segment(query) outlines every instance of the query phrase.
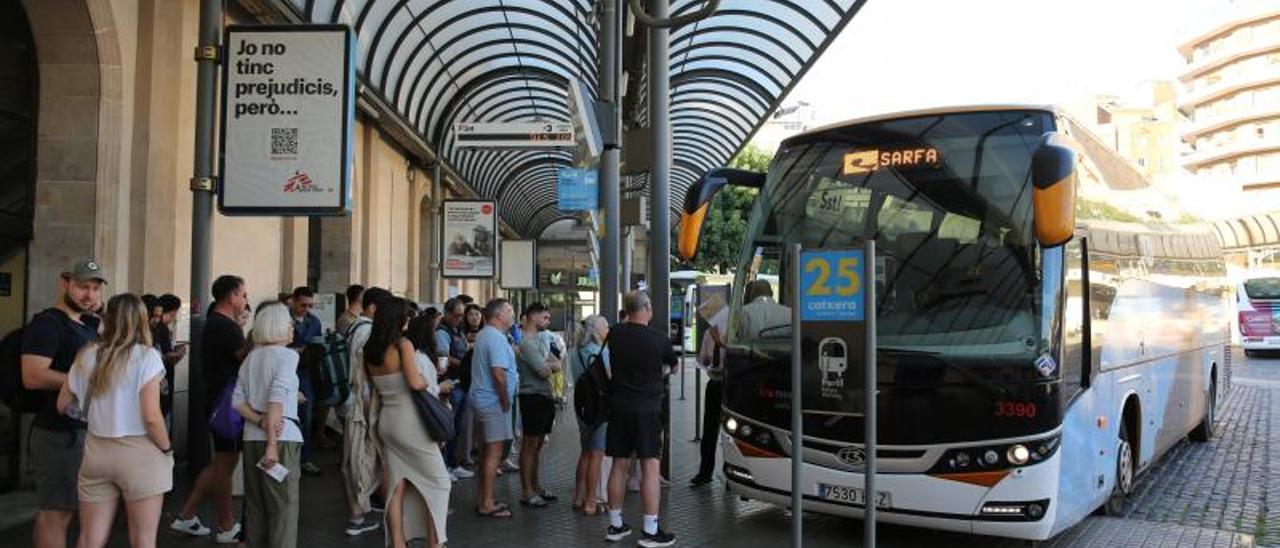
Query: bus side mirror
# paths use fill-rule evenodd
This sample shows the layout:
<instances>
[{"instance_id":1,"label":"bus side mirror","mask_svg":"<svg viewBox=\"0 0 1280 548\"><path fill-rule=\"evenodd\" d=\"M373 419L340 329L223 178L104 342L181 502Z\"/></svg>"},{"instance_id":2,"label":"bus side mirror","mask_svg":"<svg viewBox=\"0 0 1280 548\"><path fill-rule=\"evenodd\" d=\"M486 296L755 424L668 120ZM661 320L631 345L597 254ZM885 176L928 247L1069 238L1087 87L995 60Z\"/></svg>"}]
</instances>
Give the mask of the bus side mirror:
<instances>
[{"instance_id":1,"label":"bus side mirror","mask_svg":"<svg viewBox=\"0 0 1280 548\"><path fill-rule=\"evenodd\" d=\"M1075 223L1076 152L1067 145L1061 135L1055 132L1050 132L1041 137L1040 143L1033 155L1031 164L1033 192L1034 228L1038 243L1043 247L1054 247L1065 244L1074 235Z\"/></svg>"},{"instance_id":2,"label":"bus side mirror","mask_svg":"<svg viewBox=\"0 0 1280 548\"><path fill-rule=\"evenodd\" d=\"M765 174L757 172L731 168L717 168L711 170L687 189L679 223L677 254L682 261L691 261L696 257L704 220L712 200L717 193L727 185L761 189L765 180Z\"/></svg>"}]
</instances>

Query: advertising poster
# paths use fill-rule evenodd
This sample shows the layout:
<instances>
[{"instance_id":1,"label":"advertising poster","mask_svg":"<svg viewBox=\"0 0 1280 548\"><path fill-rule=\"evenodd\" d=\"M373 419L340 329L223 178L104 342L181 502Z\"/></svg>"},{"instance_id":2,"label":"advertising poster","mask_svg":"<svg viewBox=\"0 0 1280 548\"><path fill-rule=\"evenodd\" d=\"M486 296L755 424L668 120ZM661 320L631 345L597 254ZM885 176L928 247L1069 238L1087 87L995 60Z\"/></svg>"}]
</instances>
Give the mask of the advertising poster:
<instances>
[{"instance_id":1,"label":"advertising poster","mask_svg":"<svg viewBox=\"0 0 1280 548\"><path fill-rule=\"evenodd\" d=\"M803 410L807 413L862 416L865 406L865 361L867 338L865 319L867 292L863 282L865 273L864 252L860 250L806 250L801 252L800 302Z\"/></svg>"},{"instance_id":2,"label":"advertising poster","mask_svg":"<svg viewBox=\"0 0 1280 548\"><path fill-rule=\"evenodd\" d=\"M497 219L496 202L479 200L445 200L443 204L442 241L442 276L453 278L493 278L496 273L496 237Z\"/></svg>"},{"instance_id":3,"label":"advertising poster","mask_svg":"<svg viewBox=\"0 0 1280 548\"><path fill-rule=\"evenodd\" d=\"M221 118L220 172L222 180L218 188L218 206L222 213L232 215L342 215L349 207L354 109L354 36L349 27L338 25L232 26L226 29Z\"/></svg>"}]
</instances>

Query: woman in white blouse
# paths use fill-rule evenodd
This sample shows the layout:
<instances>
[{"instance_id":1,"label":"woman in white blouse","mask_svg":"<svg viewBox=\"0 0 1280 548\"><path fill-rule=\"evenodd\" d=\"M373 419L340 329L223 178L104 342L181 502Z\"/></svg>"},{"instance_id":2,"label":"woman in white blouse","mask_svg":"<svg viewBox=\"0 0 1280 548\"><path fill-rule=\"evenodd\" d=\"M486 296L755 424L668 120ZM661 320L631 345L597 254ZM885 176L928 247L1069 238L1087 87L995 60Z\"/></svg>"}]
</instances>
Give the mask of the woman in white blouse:
<instances>
[{"instance_id":1,"label":"woman in white blouse","mask_svg":"<svg viewBox=\"0 0 1280 548\"><path fill-rule=\"evenodd\" d=\"M130 544L135 547L154 547L164 494L172 489L172 450L160 406L160 383L164 376L162 357L152 346L147 310L139 297L123 293L112 298L107 303L101 339L85 348L77 358L59 395L57 405L60 412L81 418L89 424L84 454L78 478L78 492L80 503L80 536L78 547L104 547L111 531L119 498L123 497L128 518Z\"/></svg>"},{"instance_id":2,"label":"woman in white blouse","mask_svg":"<svg viewBox=\"0 0 1280 548\"><path fill-rule=\"evenodd\" d=\"M293 323L286 305L274 303L261 308L254 321L252 336L254 347L242 363L233 397L233 405L245 420L243 460L245 491L246 540L250 547L297 546L297 524L299 508L299 484L303 436L298 424L298 378L296 372L299 356L298 352L287 347L293 337ZM283 477L272 477L278 464Z\"/></svg>"}]
</instances>

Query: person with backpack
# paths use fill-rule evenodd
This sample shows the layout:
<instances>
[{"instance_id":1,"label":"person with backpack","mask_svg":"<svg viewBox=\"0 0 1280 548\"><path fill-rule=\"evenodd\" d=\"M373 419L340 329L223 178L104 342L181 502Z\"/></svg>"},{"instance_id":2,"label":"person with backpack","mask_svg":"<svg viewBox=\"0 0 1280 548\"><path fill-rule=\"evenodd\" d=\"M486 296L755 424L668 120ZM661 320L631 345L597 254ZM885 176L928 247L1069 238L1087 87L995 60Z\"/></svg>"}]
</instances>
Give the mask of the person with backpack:
<instances>
[{"instance_id":1,"label":"person with backpack","mask_svg":"<svg viewBox=\"0 0 1280 548\"><path fill-rule=\"evenodd\" d=\"M300 360L298 374L300 389L304 399L299 407L299 415L304 441L302 448L302 473L311 476L319 475L322 471L310 458L314 440L313 415L316 408L316 392L314 382L319 381L319 355L312 355L306 360ZM315 306L315 292L307 286L297 286L287 300L293 324L293 338L288 347L303 355L309 343L320 342L323 336L322 322L312 311Z\"/></svg>"},{"instance_id":2,"label":"person with backpack","mask_svg":"<svg viewBox=\"0 0 1280 548\"><path fill-rule=\"evenodd\" d=\"M364 291L362 299L362 314L351 326L346 336L349 355L349 408L344 421L342 470L349 509L349 521L344 530L346 535L354 537L378 529L382 521L371 516L372 508L371 497L381 484L381 469L378 465L380 450L375 437L379 412L379 401L372 397L372 387L364 364L364 347L372 332L373 318L381 304L392 299L391 293L379 287L371 287Z\"/></svg>"},{"instance_id":3,"label":"person with backpack","mask_svg":"<svg viewBox=\"0 0 1280 548\"><path fill-rule=\"evenodd\" d=\"M86 422L59 414L56 399L68 379L68 374L80 350L97 338L100 321L91 312L100 306L102 288L107 282L99 263L89 257L75 261L70 270L62 273L58 282L58 297L53 306L35 315L22 331L18 385L6 389L12 396L5 399L21 400L20 408L37 413L28 437L30 458L35 470L38 508L33 533L34 545L40 548L66 546L67 531L74 512L79 508L78 475L82 461L86 432Z\"/></svg>"},{"instance_id":4,"label":"person with backpack","mask_svg":"<svg viewBox=\"0 0 1280 548\"><path fill-rule=\"evenodd\" d=\"M452 478L456 480L473 478L475 474L466 468L470 460L470 450L473 445L471 424L473 416L467 395L468 383L462 383L464 370L463 363L468 353L468 344L462 328L465 317L465 304L458 298L452 298L445 302L441 322L435 333L436 347L442 356L447 356L448 368L444 376L445 382L451 382L454 388L449 393L449 400L454 412L455 428L455 437L447 442L444 456Z\"/></svg>"},{"instance_id":5,"label":"person with backpack","mask_svg":"<svg viewBox=\"0 0 1280 548\"><path fill-rule=\"evenodd\" d=\"M87 422L85 453L78 475L80 537L78 547L106 547L120 500L124 499L130 545L136 548L154 547L165 493L172 489L173 450L160 406L160 385L164 375L162 358L150 339L149 314L140 298L128 293L112 297L108 303L101 340L80 353L58 398L58 410L66 415L79 417Z\"/></svg>"},{"instance_id":6,"label":"person with backpack","mask_svg":"<svg viewBox=\"0 0 1280 548\"><path fill-rule=\"evenodd\" d=\"M242 325L247 319L249 297L244 279L227 274L218 277L212 285L213 305L207 313L201 345L201 362L205 385L205 416L210 416L218 408L221 393L234 387L241 363L249 350ZM179 514L170 524L170 529L192 536L208 536L213 532L202 524L197 514L200 504L206 499L213 499L218 519L215 541L222 544L236 543L242 526L235 521L232 496L232 477L239 459L243 441L238 438L225 438L210 429L213 442L214 458L200 473Z\"/></svg>"},{"instance_id":7,"label":"person with backpack","mask_svg":"<svg viewBox=\"0 0 1280 548\"><path fill-rule=\"evenodd\" d=\"M641 493L644 515L644 526L639 545L645 548L669 546L675 543L675 536L658 528L660 493L660 462L662 443L661 401L664 388L663 365L675 367L677 363L672 344L665 332L656 330L648 325L653 316L650 299L646 293L634 291L625 294L623 302L628 319L610 330L608 345L610 350L609 425L606 435L606 454L614 459L609 480L609 525L606 532L606 541L617 542L630 535L633 529L621 520L627 477L633 458L640 461L642 470Z\"/></svg>"},{"instance_id":8,"label":"person with backpack","mask_svg":"<svg viewBox=\"0 0 1280 548\"><path fill-rule=\"evenodd\" d=\"M590 517L602 511L596 489L599 483L606 444L607 420L596 411L592 416L578 416L578 422L581 450L576 469L573 509ZM609 366L608 352L604 345L608 337L609 327L607 320L602 315L593 315L584 319L578 344L570 359L570 378L575 379L575 411L579 408L577 400L589 397L593 391L592 381L588 379L589 367L603 367L593 379L600 380L600 373L607 382ZM596 402L596 406L607 402Z\"/></svg>"},{"instance_id":9,"label":"person with backpack","mask_svg":"<svg viewBox=\"0 0 1280 548\"><path fill-rule=\"evenodd\" d=\"M364 285L354 284L348 287L345 292L347 303L346 309L338 317L335 322L335 332L346 334L352 325L362 316L362 298L365 291Z\"/></svg>"}]
</instances>

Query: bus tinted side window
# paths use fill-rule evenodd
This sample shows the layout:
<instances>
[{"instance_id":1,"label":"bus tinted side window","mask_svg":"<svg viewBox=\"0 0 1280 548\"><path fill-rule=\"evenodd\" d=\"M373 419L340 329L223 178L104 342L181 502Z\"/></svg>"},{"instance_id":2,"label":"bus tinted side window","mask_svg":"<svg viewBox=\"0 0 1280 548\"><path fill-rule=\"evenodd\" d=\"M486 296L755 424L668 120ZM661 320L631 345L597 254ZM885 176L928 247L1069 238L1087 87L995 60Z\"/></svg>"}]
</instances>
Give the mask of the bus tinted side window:
<instances>
[{"instance_id":1,"label":"bus tinted side window","mask_svg":"<svg viewBox=\"0 0 1280 548\"><path fill-rule=\"evenodd\" d=\"M1086 324L1088 305L1087 299L1088 295L1084 251L1087 246L1080 236L1070 241L1064 249L1064 270L1066 286L1063 321L1063 335L1062 368L1064 402L1069 402L1082 388L1086 368L1084 360L1088 359Z\"/></svg>"}]
</instances>

